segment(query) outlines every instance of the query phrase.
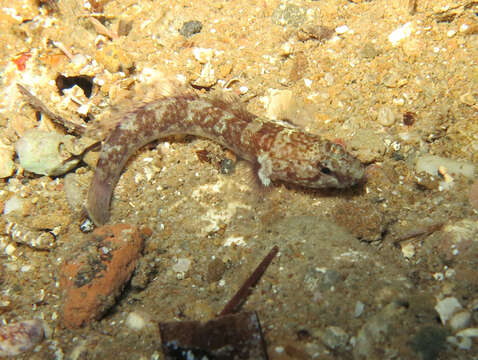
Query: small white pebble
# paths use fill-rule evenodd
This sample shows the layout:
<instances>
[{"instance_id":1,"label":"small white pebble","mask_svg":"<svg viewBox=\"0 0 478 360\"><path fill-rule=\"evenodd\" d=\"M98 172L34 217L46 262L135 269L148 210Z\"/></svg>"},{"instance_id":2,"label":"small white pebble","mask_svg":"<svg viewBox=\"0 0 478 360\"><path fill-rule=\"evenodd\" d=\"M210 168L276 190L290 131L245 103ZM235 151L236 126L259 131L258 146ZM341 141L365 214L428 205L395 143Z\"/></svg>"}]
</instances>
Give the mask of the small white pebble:
<instances>
[{"instance_id":1,"label":"small white pebble","mask_svg":"<svg viewBox=\"0 0 478 360\"><path fill-rule=\"evenodd\" d=\"M411 34L413 30L413 26L411 22L407 22L407 23L403 25L395 30L388 36L388 40L395 46L396 45L402 40L409 37Z\"/></svg>"},{"instance_id":2,"label":"small white pebble","mask_svg":"<svg viewBox=\"0 0 478 360\"><path fill-rule=\"evenodd\" d=\"M190 267L191 263L191 260L186 258L180 258L176 261L178 262L172 266L172 270L178 273L184 273L188 271Z\"/></svg>"},{"instance_id":3,"label":"small white pebble","mask_svg":"<svg viewBox=\"0 0 478 360\"><path fill-rule=\"evenodd\" d=\"M17 13L16 9L12 8L9 8L5 7L1 9L6 14L10 16L16 20L20 22L21 22L24 20L21 16L17 15Z\"/></svg>"},{"instance_id":4,"label":"small white pebble","mask_svg":"<svg viewBox=\"0 0 478 360\"><path fill-rule=\"evenodd\" d=\"M395 141L394 142L390 144L390 147L395 151L399 151L401 148L401 144L399 142Z\"/></svg>"},{"instance_id":5,"label":"small white pebble","mask_svg":"<svg viewBox=\"0 0 478 360\"><path fill-rule=\"evenodd\" d=\"M467 311L460 311L452 316L449 322L449 324L453 330L457 331L467 327L470 323L471 319L471 314Z\"/></svg>"},{"instance_id":6,"label":"small white pebble","mask_svg":"<svg viewBox=\"0 0 478 360\"><path fill-rule=\"evenodd\" d=\"M287 78L281 78L279 81L279 83L286 86L288 83L288 82Z\"/></svg>"},{"instance_id":7,"label":"small white pebble","mask_svg":"<svg viewBox=\"0 0 478 360\"><path fill-rule=\"evenodd\" d=\"M10 256L12 256L15 251L16 251L16 247L12 244L8 244L5 249L5 253Z\"/></svg>"},{"instance_id":8,"label":"small white pebble","mask_svg":"<svg viewBox=\"0 0 478 360\"><path fill-rule=\"evenodd\" d=\"M363 313L365 306L361 301L357 301L355 305L354 316L355 317L357 318L358 317Z\"/></svg>"},{"instance_id":9,"label":"small white pebble","mask_svg":"<svg viewBox=\"0 0 478 360\"><path fill-rule=\"evenodd\" d=\"M403 106L405 104L405 100L402 98L397 98L393 99L393 104L399 106Z\"/></svg>"},{"instance_id":10,"label":"small white pebble","mask_svg":"<svg viewBox=\"0 0 478 360\"><path fill-rule=\"evenodd\" d=\"M142 329L146 326L147 322L144 316L141 314L137 312L130 312L127 317L125 323L130 329L138 331Z\"/></svg>"},{"instance_id":11,"label":"small white pebble","mask_svg":"<svg viewBox=\"0 0 478 360\"><path fill-rule=\"evenodd\" d=\"M478 328L468 328L458 332L456 335L457 336L469 337L478 338Z\"/></svg>"},{"instance_id":12,"label":"small white pebble","mask_svg":"<svg viewBox=\"0 0 478 360\"><path fill-rule=\"evenodd\" d=\"M247 86L241 86L239 89L240 93L242 94L246 94L248 91L249 90Z\"/></svg>"},{"instance_id":13,"label":"small white pebble","mask_svg":"<svg viewBox=\"0 0 478 360\"><path fill-rule=\"evenodd\" d=\"M449 279L455 276L456 272L454 269L449 269L445 271L445 276L448 280Z\"/></svg>"},{"instance_id":14,"label":"small white pebble","mask_svg":"<svg viewBox=\"0 0 478 360\"><path fill-rule=\"evenodd\" d=\"M455 30L449 30L447 33L447 37L451 38L452 37L458 32Z\"/></svg>"},{"instance_id":15,"label":"small white pebble","mask_svg":"<svg viewBox=\"0 0 478 360\"><path fill-rule=\"evenodd\" d=\"M469 25L467 24L462 24L459 29L459 31L463 33L464 32L465 32L469 29Z\"/></svg>"},{"instance_id":16,"label":"small white pebble","mask_svg":"<svg viewBox=\"0 0 478 360\"><path fill-rule=\"evenodd\" d=\"M280 346L276 346L278 347L275 347L275 352L279 354L283 353L284 351L284 347Z\"/></svg>"},{"instance_id":17,"label":"small white pebble","mask_svg":"<svg viewBox=\"0 0 478 360\"><path fill-rule=\"evenodd\" d=\"M281 52L279 53L283 56L288 56L293 52L293 48L291 43L289 42L283 43L280 49Z\"/></svg>"},{"instance_id":18,"label":"small white pebble","mask_svg":"<svg viewBox=\"0 0 478 360\"><path fill-rule=\"evenodd\" d=\"M310 88L313 82L311 79L304 78L304 82L306 87Z\"/></svg>"},{"instance_id":19,"label":"small white pebble","mask_svg":"<svg viewBox=\"0 0 478 360\"><path fill-rule=\"evenodd\" d=\"M185 276L185 274L181 272L177 272L179 273L176 273L176 279L179 280L183 280Z\"/></svg>"},{"instance_id":20,"label":"small white pebble","mask_svg":"<svg viewBox=\"0 0 478 360\"><path fill-rule=\"evenodd\" d=\"M324 76L324 80L326 81L328 86L330 86L334 84L334 80L335 80L333 75L330 72L326 72Z\"/></svg>"},{"instance_id":21,"label":"small white pebble","mask_svg":"<svg viewBox=\"0 0 478 360\"><path fill-rule=\"evenodd\" d=\"M395 116L391 108L386 106L383 106L378 109L377 121L382 125L385 126L390 126L394 124L395 122Z\"/></svg>"},{"instance_id":22,"label":"small white pebble","mask_svg":"<svg viewBox=\"0 0 478 360\"><path fill-rule=\"evenodd\" d=\"M223 246L227 247L228 246L245 246L246 244L243 237L241 236L236 237L234 236L230 236L229 238L225 239Z\"/></svg>"},{"instance_id":23,"label":"small white pebble","mask_svg":"<svg viewBox=\"0 0 478 360\"><path fill-rule=\"evenodd\" d=\"M71 60L72 63L78 67L82 67L83 66L87 63L87 59L84 55L80 54L75 54Z\"/></svg>"},{"instance_id":24,"label":"small white pebble","mask_svg":"<svg viewBox=\"0 0 478 360\"><path fill-rule=\"evenodd\" d=\"M459 311L462 307L458 300L454 297L447 297L437 302L435 309L439 315L442 323L444 326L447 322L458 309Z\"/></svg>"},{"instance_id":25,"label":"small white pebble","mask_svg":"<svg viewBox=\"0 0 478 360\"><path fill-rule=\"evenodd\" d=\"M86 103L88 104L84 104L78 107L77 112L81 115L85 115L89 112L90 108L90 104Z\"/></svg>"},{"instance_id":26,"label":"small white pebble","mask_svg":"<svg viewBox=\"0 0 478 360\"><path fill-rule=\"evenodd\" d=\"M337 27L335 30L337 34L343 34L349 31L349 29L347 25L344 25Z\"/></svg>"},{"instance_id":27,"label":"small white pebble","mask_svg":"<svg viewBox=\"0 0 478 360\"><path fill-rule=\"evenodd\" d=\"M5 215L15 211L19 211L22 210L24 201L20 198L16 196L13 196L5 202L3 212Z\"/></svg>"},{"instance_id":28,"label":"small white pebble","mask_svg":"<svg viewBox=\"0 0 478 360\"><path fill-rule=\"evenodd\" d=\"M402 254L403 256L408 259L412 258L415 254L415 248L414 244L410 243L406 244L405 244L401 246Z\"/></svg>"},{"instance_id":29,"label":"small white pebble","mask_svg":"<svg viewBox=\"0 0 478 360\"><path fill-rule=\"evenodd\" d=\"M27 272L31 270L32 268L32 266L30 265L25 265L23 266L19 269L23 272Z\"/></svg>"},{"instance_id":30,"label":"small white pebble","mask_svg":"<svg viewBox=\"0 0 478 360\"><path fill-rule=\"evenodd\" d=\"M444 279L444 275L440 272L436 273L434 273L433 276L434 279L438 281L442 281Z\"/></svg>"}]
</instances>

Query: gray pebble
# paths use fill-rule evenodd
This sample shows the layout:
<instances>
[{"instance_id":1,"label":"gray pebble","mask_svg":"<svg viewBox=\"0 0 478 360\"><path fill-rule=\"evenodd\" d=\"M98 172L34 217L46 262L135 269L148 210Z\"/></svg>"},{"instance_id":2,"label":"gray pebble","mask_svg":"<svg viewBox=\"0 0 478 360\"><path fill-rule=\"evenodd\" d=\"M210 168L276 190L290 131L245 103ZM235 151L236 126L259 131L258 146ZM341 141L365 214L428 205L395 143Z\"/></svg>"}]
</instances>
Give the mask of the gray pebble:
<instances>
[{"instance_id":1,"label":"gray pebble","mask_svg":"<svg viewBox=\"0 0 478 360\"><path fill-rule=\"evenodd\" d=\"M365 306L361 301L357 301L355 307L354 313L354 317L356 317L356 318L361 316L364 310Z\"/></svg>"},{"instance_id":2,"label":"gray pebble","mask_svg":"<svg viewBox=\"0 0 478 360\"><path fill-rule=\"evenodd\" d=\"M349 336L342 328L334 326L329 326L324 333L321 338L322 342L331 349L345 348L349 340Z\"/></svg>"},{"instance_id":3,"label":"gray pebble","mask_svg":"<svg viewBox=\"0 0 478 360\"><path fill-rule=\"evenodd\" d=\"M465 328L470 324L471 318L471 314L467 311L460 311L452 316L449 322L449 324L452 328L452 329L456 331Z\"/></svg>"},{"instance_id":4,"label":"gray pebble","mask_svg":"<svg viewBox=\"0 0 478 360\"><path fill-rule=\"evenodd\" d=\"M192 20L184 23L180 30L179 29L180 34L186 37L190 37L193 35L201 32L203 26L201 22L196 20Z\"/></svg>"},{"instance_id":5,"label":"gray pebble","mask_svg":"<svg viewBox=\"0 0 478 360\"><path fill-rule=\"evenodd\" d=\"M210 283L218 281L223 277L223 275L226 270L226 264L222 261L220 259L216 258L208 264L207 279L208 282Z\"/></svg>"},{"instance_id":6,"label":"gray pebble","mask_svg":"<svg viewBox=\"0 0 478 360\"><path fill-rule=\"evenodd\" d=\"M454 313L461 309L462 309L462 307L457 298L453 297L447 297L437 302L435 309L439 315L442 323L444 326L450 318L451 318Z\"/></svg>"},{"instance_id":7,"label":"gray pebble","mask_svg":"<svg viewBox=\"0 0 478 360\"><path fill-rule=\"evenodd\" d=\"M358 53L360 57L367 59L371 59L379 55L379 51L370 43L366 43L359 51Z\"/></svg>"}]
</instances>

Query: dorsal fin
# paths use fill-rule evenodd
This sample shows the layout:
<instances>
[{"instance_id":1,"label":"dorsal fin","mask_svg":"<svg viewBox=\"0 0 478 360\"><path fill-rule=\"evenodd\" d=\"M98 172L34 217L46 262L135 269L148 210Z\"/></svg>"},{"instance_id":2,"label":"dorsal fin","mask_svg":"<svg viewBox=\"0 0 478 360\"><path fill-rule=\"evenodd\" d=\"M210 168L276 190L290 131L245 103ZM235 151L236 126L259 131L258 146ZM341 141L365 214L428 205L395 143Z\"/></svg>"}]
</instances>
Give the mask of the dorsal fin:
<instances>
[{"instance_id":1,"label":"dorsal fin","mask_svg":"<svg viewBox=\"0 0 478 360\"><path fill-rule=\"evenodd\" d=\"M248 122L257 117L248 111L245 106L241 101L239 97L235 93L228 91L218 90L214 90L205 97L215 106L219 108L234 114L237 117L243 120Z\"/></svg>"},{"instance_id":2,"label":"dorsal fin","mask_svg":"<svg viewBox=\"0 0 478 360\"><path fill-rule=\"evenodd\" d=\"M86 134L95 139L105 139L115 126L123 119L125 114L131 111L134 111L151 102L160 100L164 98L179 96L185 98L192 99L199 98L194 90L177 79L166 76L162 72L152 69L142 71L129 90L124 89L120 91L120 95L111 100L111 104L96 118L101 121L90 122L86 130Z\"/></svg>"}]
</instances>

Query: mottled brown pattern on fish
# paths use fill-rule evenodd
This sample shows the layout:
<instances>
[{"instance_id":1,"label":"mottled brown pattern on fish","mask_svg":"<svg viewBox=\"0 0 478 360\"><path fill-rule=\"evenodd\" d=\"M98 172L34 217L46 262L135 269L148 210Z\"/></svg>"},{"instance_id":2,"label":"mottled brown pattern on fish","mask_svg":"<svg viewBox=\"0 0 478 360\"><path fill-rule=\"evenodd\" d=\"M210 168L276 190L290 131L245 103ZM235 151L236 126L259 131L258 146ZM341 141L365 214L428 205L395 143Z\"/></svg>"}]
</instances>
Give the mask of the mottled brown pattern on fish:
<instances>
[{"instance_id":1,"label":"mottled brown pattern on fish","mask_svg":"<svg viewBox=\"0 0 478 360\"><path fill-rule=\"evenodd\" d=\"M280 126L277 124L269 122L264 122L260 128L260 129L250 135L251 137L251 146L258 150L263 151L270 151L273 146L279 132L285 130L284 127Z\"/></svg>"},{"instance_id":2,"label":"mottled brown pattern on fish","mask_svg":"<svg viewBox=\"0 0 478 360\"><path fill-rule=\"evenodd\" d=\"M165 97L149 103L123 115L122 119L105 141L89 190L86 208L91 219L98 225L103 224L108 220L110 201L114 187L128 158L138 149L151 141L175 134L190 134L205 137L215 141L234 151L241 157L253 163L258 170L257 176L266 187L274 180L294 183L302 186L314 188L324 188L329 187L342 188L354 185L362 178L364 170L363 165L340 146L332 143L319 136L307 133L301 130L284 126L276 122L259 118L248 112L239 105L220 98L202 98L189 93L182 95Z\"/></svg>"}]
</instances>

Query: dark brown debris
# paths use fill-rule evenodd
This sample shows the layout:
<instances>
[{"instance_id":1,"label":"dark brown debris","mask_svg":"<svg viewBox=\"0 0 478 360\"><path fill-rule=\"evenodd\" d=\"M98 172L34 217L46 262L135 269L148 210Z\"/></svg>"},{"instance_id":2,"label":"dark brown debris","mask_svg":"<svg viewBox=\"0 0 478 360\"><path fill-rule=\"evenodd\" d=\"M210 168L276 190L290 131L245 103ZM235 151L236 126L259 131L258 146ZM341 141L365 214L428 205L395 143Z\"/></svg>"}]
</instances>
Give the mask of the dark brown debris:
<instances>
[{"instance_id":1,"label":"dark brown debris","mask_svg":"<svg viewBox=\"0 0 478 360\"><path fill-rule=\"evenodd\" d=\"M265 343L262 334L258 316L255 312L242 312L234 314L246 299L250 290L258 281L279 250L278 246L274 246L254 271L246 280L241 287L220 313L218 317L205 323L201 323L197 321L187 321L159 323L163 352L167 359L173 360L188 359L222 359L226 360L241 359L268 359Z\"/></svg>"},{"instance_id":2,"label":"dark brown debris","mask_svg":"<svg viewBox=\"0 0 478 360\"><path fill-rule=\"evenodd\" d=\"M215 359L220 360L249 359L268 359L265 344L262 335L259 319L256 312L242 312L237 314L222 316L204 323L193 321L172 322L159 324L163 352L166 360L197 359Z\"/></svg>"},{"instance_id":3,"label":"dark brown debris","mask_svg":"<svg viewBox=\"0 0 478 360\"><path fill-rule=\"evenodd\" d=\"M233 313L239 308L246 299L249 294L250 289L255 286L279 250L278 246L276 244L272 249L257 267L254 271L246 280L230 301L226 305L219 315L221 316Z\"/></svg>"},{"instance_id":4,"label":"dark brown debris","mask_svg":"<svg viewBox=\"0 0 478 360\"><path fill-rule=\"evenodd\" d=\"M17 83L17 87L22 95L26 96L28 104L36 110L44 114L50 118L52 122L58 125L66 130L67 132L77 136L79 136L83 134L85 130L85 126L81 125L75 123L65 119L49 110L47 106L39 99L36 97L21 84Z\"/></svg>"}]
</instances>

